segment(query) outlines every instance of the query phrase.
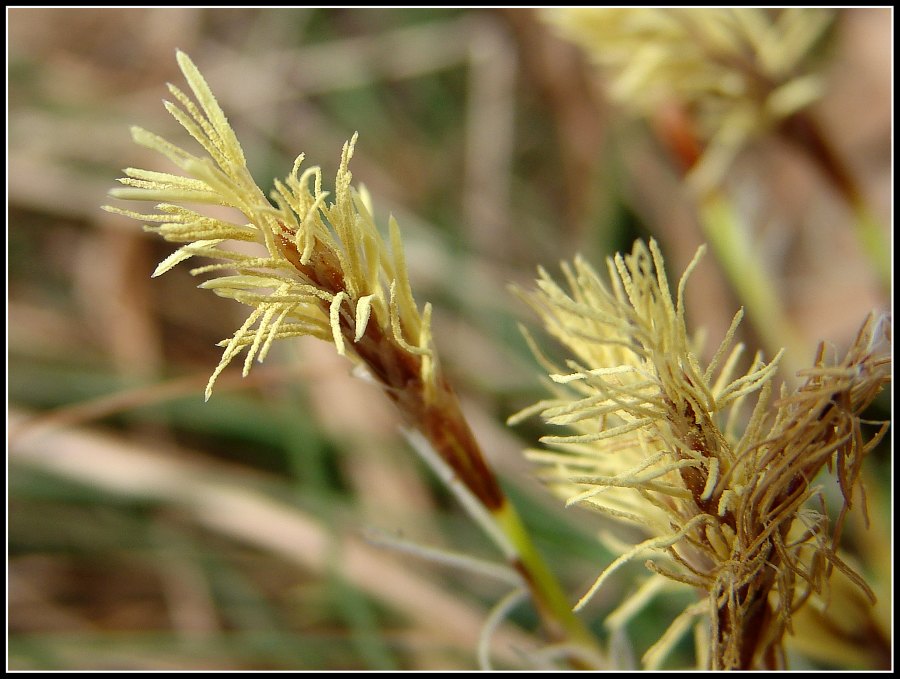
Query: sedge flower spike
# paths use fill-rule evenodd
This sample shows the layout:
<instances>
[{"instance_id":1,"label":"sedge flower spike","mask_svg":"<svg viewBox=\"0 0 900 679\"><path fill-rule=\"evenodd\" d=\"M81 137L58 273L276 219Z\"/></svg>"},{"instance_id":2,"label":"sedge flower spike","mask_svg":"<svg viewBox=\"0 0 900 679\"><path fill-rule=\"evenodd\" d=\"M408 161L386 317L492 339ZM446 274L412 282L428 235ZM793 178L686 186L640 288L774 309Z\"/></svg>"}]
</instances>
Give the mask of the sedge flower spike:
<instances>
[{"instance_id":1,"label":"sedge flower spike","mask_svg":"<svg viewBox=\"0 0 900 679\"><path fill-rule=\"evenodd\" d=\"M122 188L111 191L113 197L129 200L161 201L154 215L106 206L106 210L155 224L144 228L182 246L155 269L154 277L195 256L220 261L192 269L191 274L223 273L200 286L252 307L254 311L230 339L223 341L224 353L206 388L207 400L221 371L246 348L245 376L255 358L262 362L275 339L309 335L332 341L339 352L363 361L388 385L414 376L429 388L435 381L428 304L420 314L410 288L396 221L390 219L390 247L375 226L367 195L352 188L349 166L357 135L344 146L333 203L322 189L322 175L318 166L302 170L303 156L298 157L288 179L277 182L269 202L250 175L240 143L202 75L187 55L179 51L176 56L198 104L173 84L168 89L177 103L165 102L166 108L210 156L198 157L141 128L131 128L134 142L158 152L177 165L187 176L127 168ZM210 217L183 206L185 202L233 207L247 218L246 224ZM389 365L392 351L409 357L416 367ZM233 241L250 241L262 246L256 254L234 248Z\"/></svg>"},{"instance_id":2,"label":"sedge flower spike","mask_svg":"<svg viewBox=\"0 0 900 679\"><path fill-rule=\"evenodd\" d=\"M157 266L154 277L195 256L216 261L190 270L193 275L212 274L200 287L249 306L253 311L231 337L219 343L225 350L205 389L208 400L218 375L244 350L244 375L254 360L263 361L275 340L311 335L332 343L378 385L399 410L414 446L457 494L469 512L491 536L526 583L552 637L571 642L594 654L594 639L573 614L569 602L537 551L488 465L462 413L458 398L441 371L432 342L429 303L420 311L412 296L398 223L391 217L386 239L377 228L367 193L353 188L349 166L357 135L344 146L332 199L322 188L322 174L318 166L302 169L304 157L299 155L288 178L276 182L269 201L251 177L240 143L201 73L187 55L179 51L176 57L195 100L172 84L168 88L175 101L164 103L167 110L207 153L199 157L140 127L131 128L134 141L167 157L183 174L128 168L112 196L120 199L157 202L156 211L147 214L105 205L108 211L149 223L144 228L182 246ZM184 205L197 203L236 209L247 221L208 216Z\"/></svg>"},{"instance_id":3,"label":"sedge flower spike","mask_svg":"<svg viewBox=\"0 0 900 679\"><path fill-rule=\"evenodd\" d=\"M219 343L225 350L206 387L206 399L211 396L215 380L233 359L246 350L243 372L246 376L254 359L262 362L275 340L300 336L313 336L333 343L338 352L349 357L378 383L399 408L408 426L421 431L485 506L500 506L502 496L493 475L485 471L485 464L458 409L455 395L441 373L432 347L429 304L420 313L410 288L398 224L390 218L388 240L382 236L375 223L367 194L352 187L349 165L357 135L345 145L335 181L334 201L322 188L322 175L318 166L301 170L304 157L300 154L286 180L276 182L269 202L251 176L240 144L203 76L185 53L178 51L177 60L197 103L171 83L168 89L177 103L165 102L166 109L204 149L209 157L198 157L141 128L131 128L134 141L165 156L183 171L183 175L128 168L112 196L124 200L161 201L149 215L105 205L108 211L151 223L144 228L182 246L152 272L156 277L189 258L200 257L219 261L191 269L192 275L215 274L199 286L252 307L252 312L232 337ZM208 216L180 204L197 203L235 208L247 219L244 223ZM236 240L257 244L257 253L233 246Z\"/></svg>"},{"instance_id":4,"label":"sedge flower spike","mask_svg":"<svg viewBox=\"0 0 900 679\"><path fill-rule=\"evenodd\" d=\"M782 641L794 613L814 593L822 592L833 567L842 570L869 596L872 591L836 554L845 513L859 499L860 469L866 455L886 433L886 423L867 439L859 417L890 378L889 323L869 317L843 360L829 362L821 346L812 368L801 373L806 383L791 394L784 387L776 400L772 384L780 354L767 364L758 354L743 375L735 375L743 348L732 341L742 314L738 313L708 366L701 365L686 331L683 290L700 252L681 279L673 300L658 245L638 241L631 254L608 260L609 286L582 258L564 267L565 288L541 270L535 291L521 294L540 315L546 327L573 355L563 368L538 355L547 368L558 397L541 402L510 419L512 423L539 411L549 424L568 428L564 434L543 437L548 449L528 451L529 457L546 468L546 479L565 497L646 532L647 538L632 546L610 541L620 555L607 566L577 606L584 606L616 569L632 559L644 558L652 578L609 617L606 624L618 630L666 580L701 591L702 600L689 606L644 657L645 666L656 667L681 634L696 623L700 646L709 651L704 664L716 670L783 667ZM826 467L835 476L844 506L832 524L821 504L821 487L812 483Z\"/></svg>"}]
</instances>

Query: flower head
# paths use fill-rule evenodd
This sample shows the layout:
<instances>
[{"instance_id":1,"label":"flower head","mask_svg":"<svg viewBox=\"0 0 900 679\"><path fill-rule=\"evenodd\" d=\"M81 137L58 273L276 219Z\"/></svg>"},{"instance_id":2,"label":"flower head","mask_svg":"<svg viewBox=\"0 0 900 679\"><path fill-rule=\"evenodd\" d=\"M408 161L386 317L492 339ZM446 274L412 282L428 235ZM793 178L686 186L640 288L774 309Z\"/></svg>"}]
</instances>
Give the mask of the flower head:
<instances>
[{"instance_id":1,"label":"flower head","mask_svg":"<svg viewBox=\"0 0 900 679\"><path fill-rule=\"evenodd\" d=\"M563 268L568 290L541 271L535 291L523 294L541 316L547 329L574 354L563 370L548 363L558 395L522 412L515 420L538 410L549 424L568 427L571 431L542 439L551 449L530 451L528 456L547 467L547 478L573 502L583 504L644 530L650 537L627 549L605 569L578 605L584 605L616 568L637 557L653 557L646 565L658 577L696 588L706 595L701 603L689 607L644 659L653 666L681 632L698 619L707 627L712 668L759 667L777 654L793 613L813 591L820 591L832 566L852 572L836 555L843 511L831 529L825 511L815 503L820 489L812 483L822 468L834 469L844 496L844 512L851 503L864 457L884 433L884 427L868 441L861 432L860 415L889 378L889 359L874 340L887 327L870 317L844 359L829 366L822 348L804 386L775 400L772 385L779 356L766 364L758 354L744 375L734 376L742 348L731 344L742 313L738 313L709 365L700 366L685 327L683 293L693 261L672 298L658 245L636 242L632 254L608 260L610 286L581 258ZM618 625L627 617L623 612L609 619Z\"/></svg>"},{"instance_id":2,"label":"flower head","mask_svg":"<svg viewBox=\"0 0 900 679\"><path fill-rule=\"evenodd\" d=\"M820 77L803 71L804 62L833 19L833 11L813 8L792 8L776 11L758 8L573 8L548 10L545 17L559 29L562 35L582 47L609 75L611 97L639 114L653 116L685 109L708 147L692 173L695 182L704 186L719 178L732 157L751 135L770 128L817 99L823 89Z\"/></svg>"},{"instance_id":3,"label":"flower head","mask_svg":"<svg viewBox=\"0 0 900 679\"><path fill-rule=\"evenodd\" d=\"M244 375L248 372L254 358L263 361L274 339L308 335L332 340L340 354L348 353L368 367L386 386L399 386L413 374L424 385L435 384L428 304L420 314L411 292L397 223L390 219L390 246L376 228L367 194L352 187L349 166L357 135L344 146L333 202L322 188L322 174L318 167L302 169L303 155L298 157L288 178L277 182L269 202L250 175L241 146L203 76L185 53L179 51L176 56L197 103L171 83L168 88L177 103L165 102L166 109L205 150L208 158L194 155L141 128L131 128L136 143L157 151L179 167L184 175L129 168L113 196L129 200L161 201L156 213L144 214L107 206L107 210L153 223L145 228L183 246L157 266L154 277L195 256L219 261L192 269L193 275L216 274L200 286L253 307L252 313L230 339L223 341L223 356L205 391L208 399L218 374L245 348ZM244 224L208 216L184 206L187 202L233 207L246 217ZM262 246L257 254L233 247L234 241L250 241Z\"/></svg>"},{"instance_id":4,"label":"flower head","mask_svg":"<svg viewBox=\"0 0 900 679\"><path fill-rule=\"evenodd\" d=\"M187 55L179 51L177 59L197 103L171 83L168 88L177 103L165 102L166 108L207 153L206 157L194 155L141 128L131 128L135 142L161 153L181 169L184 175L129 168L111 195L126 200L162 201L150 215L108 206L108 211L151 223L144 228L182 246L157 266L154 277L195 256L219 261L191 269L193 275L215 274L200 286L249 306L254 310L231 338L220 342L225 351L206 388L207 400L221 371L246 348L245 376L255 358L262 362L274 340L307 335L330 341L371 377L397 406L407 426L420 432L465 487L485 506L495 510L504 505L503 494L462 415L455 393L438 368L430 331L430 304L420 313L411 293L398 225L390 219L388 241L378 232L367 195L351 186L350 161L357 136L344 145L333 202L322 188L322 176L318 166L301 171L303 154L296 159L291 173L283 182L277 181L269 202L250 175L241 146L203 76ZM181 204L197 203L235 208L247 219L244 223L209 216ZM234 247L234 241L246 241L260 246L256 254Z\"/></svg>"}]
</instances>

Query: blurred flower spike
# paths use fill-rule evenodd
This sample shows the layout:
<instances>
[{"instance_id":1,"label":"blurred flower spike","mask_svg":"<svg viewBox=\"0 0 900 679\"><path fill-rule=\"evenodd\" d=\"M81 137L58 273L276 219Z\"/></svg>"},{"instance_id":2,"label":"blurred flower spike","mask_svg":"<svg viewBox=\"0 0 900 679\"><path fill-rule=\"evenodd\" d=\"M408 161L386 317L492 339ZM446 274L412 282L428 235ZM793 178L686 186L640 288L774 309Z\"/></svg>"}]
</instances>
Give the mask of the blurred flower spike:
<instances>
[{"instance_id":1,"label":"blurred flower spike","mask_svg":"<svg viewBox=\"0 0 900 679\"><path fill-rule=\"evenodd\" d=\"M245 348L244 375L255 358L262 362L275 339L309 335L332 341L340 353L353 356L387 386L402 387L412 376L428 391L435 386L434 357L431 347L429 304L420 315L411 292L397 223L390 219L390 248L377 229L367 193L352 188L349 167L356 136L344 146L333 203L322 189L322 175L318 166L302 170L303 155L298 157L287 180L277 183L269 202L250 175L241 146L203 76L186 54L178 51L177 60L200 107L175 85L168 86L177 103L164 102L168 111L206 151L209 157L198 157L141 128L131 128L135 142L158 152L178 166L187 176L128 168L120 181L125 187L110 192L115 198L160 202L152 215L106 206L106 210L155 224L144 228L158 233L170 242L187 243L158 265L153 275L160 275L185 260L198 256L220 261L191 270L193 274L223 273L200 286L253 307L253 312L229 340L225 340L223 356L206 389L207 400L218 375ZM203 215L178 203L201 203L235 208L249 220L243 224ZM257 253L233 247L234 241L251 241L265 247Z\"/></svg>"},{"instance_id":2,"label":"blurred flower spike","mask_svg":"<svg viewBox=\"0 0 900 679\"><path fill-rule=\"evenodd\" d=\"M718 183L732 158L749 137L773 127L817 99L823 90L820 75L804 71L806 60L831 23L835 11L821 8L791 8L779 10L760 8L633 8L571 8L546 10L545 18L557 27L561 35L582 47L610 78L610 94L618 102L639 114L654 117L657 124L669 127L688 124L705 143L705 150L696 150L697 158L685 147L679 149L695 185L705 188ZM668 137L677 136L671 128Z\"/></svg>"},{"instance_id":3,"label":"blurred flower spike","mask_svg":"<svg viewBox=\"0 0 900 679\"><path fill-rule=\"evenodd\" d=\"M697 624L701 667L736 669L784 666L782 639L794 613L812 594L822 592L831 569L839 568L871 597L871 590L836 554L845 512L857 500L861 462L888 430L885 422L866 440L860 416L890 378L888 320L867 319L843 360L829 362L821 346L813 367L802 374L806 381L796 392L772 396L778 356L767 363L757 354L744 374L735 376L743 348L732 341L742 315L739 311L708 366L701 366L686 331L683 296L687 277L699 260L700 251L682 278L673 301L657 244L636 242L632 254L608 260L610 286L581 258L563 268L567 290L542 270L535 291L521 293L542 318L547 330L574 355L562 368L540 355L558 395L512 417L512 423L539 411L549 424L568 427L570 432L543 438L549 449L528 451L531 458L546 467L547 480L573 503L583 504L647 532L650 538L630 547L612 538L611 546L621 554L604 570L577 606L583 606L621 564L643 556L652 579L606 620L608 625L621 627L666 580L701 590L704 599L688 607L644 657L645 666L656 667L681 634ZM825 467L835 475L844 504L832 526L814 479Z\"/></svg>"}]
</instances>

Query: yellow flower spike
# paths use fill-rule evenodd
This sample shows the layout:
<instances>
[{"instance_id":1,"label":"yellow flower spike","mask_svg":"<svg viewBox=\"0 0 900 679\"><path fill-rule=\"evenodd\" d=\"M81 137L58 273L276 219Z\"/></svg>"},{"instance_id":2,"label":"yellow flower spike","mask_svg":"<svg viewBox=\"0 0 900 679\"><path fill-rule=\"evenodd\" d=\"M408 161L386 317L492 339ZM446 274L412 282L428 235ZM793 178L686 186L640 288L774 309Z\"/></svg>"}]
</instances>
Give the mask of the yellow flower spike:
<instances>
[{"instance_id":1,"label":"yellow flower spike","mask_svg":"<svg viewBox=\"0 0 900 679\"><path fill-rule=\"evenodd\" d=\"M350 345L362 342L371 317L399 343L396 350L430 357L430 335L411 295L397 224L391 219L390 253L371 216L351 185L352 177L349 167L357 135L345 144L336 180L335 203L327 203L319 167L302 169L303 154L297 158L286 181L276 183L272 205L251 178L241 146L206 81L187 55L179 51L176 57L197 103L175 85L168 86L175 102L166 102L165 107L209 156L203 159L140 127L131 128L135 142L161 153L185 172L187 176L129 168L121 188L110 192L115 198L160 201L157 214L145 214L108 206L108 211L157 224L145 228L183 246L157 266L154 277L192 257L208 257L221 261L192 269L194 275L237 269L239 276L222 276L203 285L221 295L257 308L248 320L231 338L210 383L209 395L216 377L243 348L249 349L244 374L254 357L264 357L275 338L295 335L305 328L318 337L324 324L330 327L331 339L340 353L350 353ZM187 201L227 206L240 210L249 222L243 224L209 217L177 205ZM231 250L231 240L255 241L266 248L267 258ZM345 317L345 308L353 309L353 314Z\"/></svg>"},{"instance_id":2,"label":"yellow flower spike","mask_svg":"<svg viewBox=\"0 0 900 679\"><path fill-rule=\"evenodd\" d=\"M863 458L885 434L886 424L866 440L859 416L890 379L889 320L869 317L843 361L828 361L821 347L813 368L800 373L807 383L792 393L782 386L782 398L772 403L772 383L781 354L768 364L757 355L743 376L733 376L740 347L730 348L741 316L738 312L708 367L700 365L684 323L684 288L696 257L680 281L673 301L658 245L636 242L631 253L608 259L608 285L581 259L562 269L569 289L565 290L540 269L535 291L519 293L540 315L548 331L577 358L564 373L540 356L559 395L511 418L540 411L548 424L569 429L565 433L541 438L551 451L528 451L528 458L546 467L549 482L572 504L579 503L646 531L650 536L634 545L624 545L575 607L585 606L618 567L641 556L653 556L646 568L678 584L701 590L703 599L686 610L644 657L654 667L695 618L706 641L710 669L774 668L783 666L783 640L795 611L805 603L811 591L822 592L830 569L837 569L868 596L871 588L836 555L844 516L854 500ZM820 490L812 481L823 469L834 470L845 503L833 527L817 504Z\"/></svg>"},{"instance_id":3,"label":"yellow flower spike","mask_svg":"<svg viewBox=\"0 0 900 679\"><path fill-rule=\"evenodd\" d=\"M174 85L169 88L175 101L165 107L209 156L200 158L139 127L131 132L136 143L155 150L177 165L185 175L129 169L112 196L123 199L156 201L158 213L149 215L107 206L108 211L153 224L144 228L182 246L155 269L156 276L192 257L211 258L215 263L191 269L192 275L216 274L200 286L253 308L249 316L232 337L219 343L224 350L204 393L209 400L217 377L246 348L243 372L246 376L254 359L264 360L274 340L310 335L333 343L339 353L349 357L397 405L412 439L426 460L437 460L443 478L465 499L464 506L501 548L513 568L523 576L552 639L578 646L571 656L572 666L585 666L582 657L597 655L594 638L573 614L569 602L541 558L487 463L460 409L458 398L442 373L432 345L430 304L418 309L409 284L399 227L391 217L387 241L375 225L368 193L354 189L349 165L358 135L344 144L332 202L328 202L319 167L300 170L305 156L298 156L287 179L275 183L270 202L252 179L241 146L203 76L184 52L176 57L197 103ZM185 202L219 205L237 209L248 221L240 223L202 215L178 204ZM263 251L255 254L231 248L232 241L254 241Z\"/></svg>"}]
</instances>

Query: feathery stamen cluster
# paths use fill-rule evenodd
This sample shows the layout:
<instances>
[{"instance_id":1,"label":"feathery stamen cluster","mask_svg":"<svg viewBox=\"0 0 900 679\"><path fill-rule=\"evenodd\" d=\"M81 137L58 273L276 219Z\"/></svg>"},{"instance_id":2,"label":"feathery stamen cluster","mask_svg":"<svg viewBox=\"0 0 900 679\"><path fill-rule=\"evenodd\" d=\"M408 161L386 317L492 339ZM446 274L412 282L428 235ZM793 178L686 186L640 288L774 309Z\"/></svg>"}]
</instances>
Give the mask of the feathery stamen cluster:
<instances>
[{"instance_id":1,"label":"feathery stamen cluster","mask_svg":"<svg viewBox=\"0 0 900 679\"><path fill-rule=\"evenodd\" d=\"M540 411L548 423L572 428L572 433L543 437L550 450L529 451L530 458L548 467L547 478L574 503L581 503L646 531L651 537L621 552L578 603L582 607L618 567L638 557L651 557L646 566L657 576L703 590L707 606L691 606L644 659L652 666L700 614L707 613L711 667L732 669L779 665L780 643L794 612L812 592L821 592L831 567L839 567L865 589L865 585L836 555L843 513L850 506L863 458L883 436L886 426L866 441L859 416L889 379L889 358L873 343L886 326L868 319L844 360L828 367L822 348L804 386L773 401L772 382L780 355L767 364L757 355L744 375L734 377L742 349L732 341L741 316L739 311L710 363L701 367L688 338L684 316L684 288L695 257L672 299L658 246L651 240L649 247L637 241L631 254L608 260L610 286L581 258L563 268L568 290L541 271L536 291L522 294L541 316L547 328L574 356L563 370L543 358L559 397L541 402L512 418L513 422ZM813 502L820 490L811 484L821 469L834 466L846 504L833 530L829 530L827 514Z\"/></svg>"},{"instance_id":2,"label":"feathery stamen cluster","mask_svg":"<svg viewBox=\"0 0 900 679\"><path fill-rule=\"evenodd\" d=\"M200 107L175 85L168 86L177 103L165 102L166 108L208 154L209 158L198 157L139 127L131 129L136 143L159 152L179 167L187 176L129 168L121 182L127 187L110 192L116 198L161 202L156 213L146 214L106 206L107 210L157 224L145 227L171 242L187 243L157 266L154 277L192 257L212 258L220 262L191 269L192 275L227 272L200 285L218 294L251 306L255 310L229 340L225 340L223 356L205 392L209 399L215 379L240 352L247 349L243 372L247 374L254 359L263 360L275 339L307 335L332 340L340 353L381 352L379 361L369 366L394 381L408 378L403 369L388 364L390 350L372 344L392 344L400 352L415 358L417 376L423 385L434 385L429 304L420 315L410 290L397 223L390 219L390 248L377 229L367 195L352 188L349 167L356 136L345 145L337 175L334 202L329 204L318 166L300 171L304 156L298 157L287 180L277 183L270 203L250 175L241 145L202 75L186 54L178 52L178 62ZM200 203L236 208L249 222L242 224L202 214L177 203ZM254 255L233 246L234 241L253 241L265 249ZM368 329L375 326L385 332L385 338L366 335Z\"/></svg>"}]
</instances>

